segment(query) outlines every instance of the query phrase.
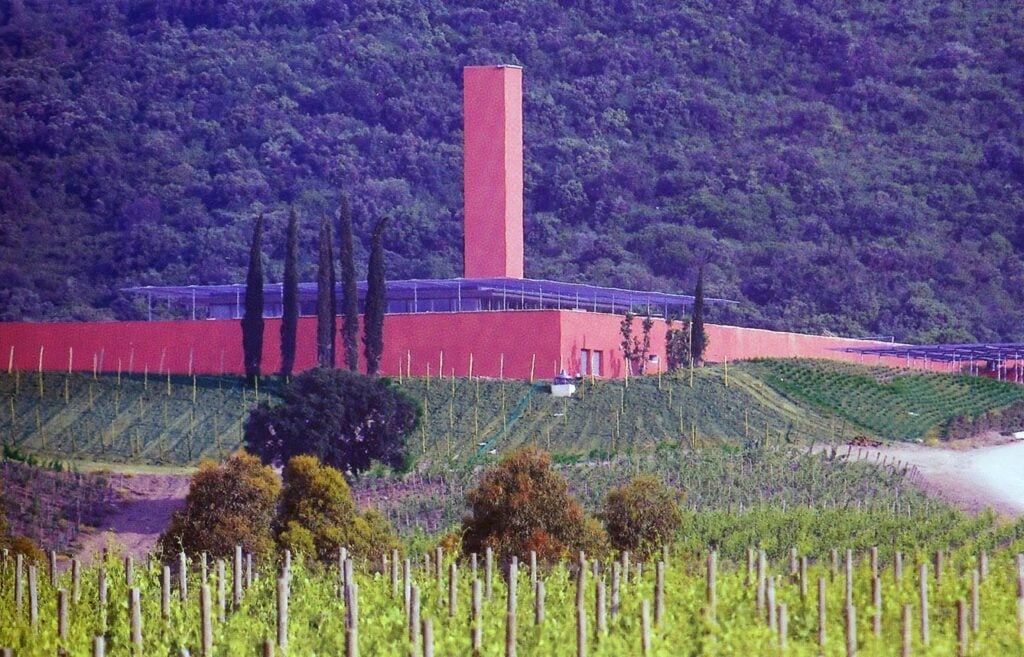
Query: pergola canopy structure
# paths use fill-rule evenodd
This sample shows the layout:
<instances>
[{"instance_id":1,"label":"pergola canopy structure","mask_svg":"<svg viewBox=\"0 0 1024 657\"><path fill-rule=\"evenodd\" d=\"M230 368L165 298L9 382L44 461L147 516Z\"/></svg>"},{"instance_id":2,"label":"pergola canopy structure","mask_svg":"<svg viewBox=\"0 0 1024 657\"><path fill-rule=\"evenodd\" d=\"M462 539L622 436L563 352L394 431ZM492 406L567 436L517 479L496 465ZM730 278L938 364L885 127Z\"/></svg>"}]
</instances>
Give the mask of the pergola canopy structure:
<instances>
[{"instance_id":1,"label":"pergola canopy structure","mask_svg":"<svg viewBox=\"0 0 1024 657\"><path fill-rule=\"evenodd\" d=\"M906 359L908 366L917 361L947 364L951 370L964 371L976 375L985 375L1004 381L1024 383L1024 343L952 343L954 344L896 345L840 348L835 351L882 357Z\"/></svg>"},{"instance_id":2,"label":"pergola canopy structure","mask_svg":"<svg viewBox=\"0 0 1024 657\"><path fill-rule=\"evenodd\" d=\"M497 311L550 309L574 310L620 314L629 310L657 317L679 314L695 300L690 295L632 290L583 284L531 279L497 278L456 278L452 279L415 279L386 281L387 310L388 314L411 313ZM147 296L151 319L153 302L175 302L189 306L193 318L238 318L242 316L246 285L242 284L225 285L153 286L124 288L125 292ZM264 307L266 316L272 317L281 315L283 287L280 283L264 284ZM299 288L300 315L314 315L317 290L316 283L300 283ZM365 298L367 283L363 281L357 284L361 309ZM736 303L725 299L706 298L708 305ZM341 300L341 285L335 289L336 299Z\"/></svg>"},{"instance_id":3,"label":"pergola canopy structure","mask_svg":"<svg viewBox=\"0 0 1024 657\"><path fill-rule=\"evenodd\" d=\"M957 344L904 345L897 344L878 347L851 347L836 350L841 352L888 357L918 359L948 363L965 363L982 361L1000 363L1024 359L1024 343L961 343Z\"/></svg>"}]
</instances>

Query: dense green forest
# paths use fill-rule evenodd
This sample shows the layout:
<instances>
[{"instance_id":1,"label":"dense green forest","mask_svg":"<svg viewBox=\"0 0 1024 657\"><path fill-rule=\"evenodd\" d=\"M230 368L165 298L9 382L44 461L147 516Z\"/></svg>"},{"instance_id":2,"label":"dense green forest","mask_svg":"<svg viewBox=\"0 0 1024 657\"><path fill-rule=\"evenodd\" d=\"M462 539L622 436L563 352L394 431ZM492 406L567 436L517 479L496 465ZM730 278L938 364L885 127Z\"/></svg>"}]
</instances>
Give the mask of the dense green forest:
<instances>
[{"instance_id":1,"label":"dense green forest","mask_svg":"<svg viewBox=\"0 0 1024 657\"><path fill-rule=\"evenodd\" d=\"M287 210L293 204L303 219L304 279L311 281L315 236L320 214L335 212L340 192L350 195L363 266L372 224L390 214L387 264L389 277L445 277L462 273L461 68L468 64L519 63L525 67L527 275L671 291L692 291L699 262L705 262L708 294L742 301L737 307L716 309L710 320L851 335L884 334L906 340L1024 339L1024 31L1024 4L1003 0L964 3L936 0L590 1L263 0L0 0L0 319L138 317L141 309L117 290L128 285L242 282L253 217L266 213L269 278L280 281Z\"/></svg>"}]
</instances>

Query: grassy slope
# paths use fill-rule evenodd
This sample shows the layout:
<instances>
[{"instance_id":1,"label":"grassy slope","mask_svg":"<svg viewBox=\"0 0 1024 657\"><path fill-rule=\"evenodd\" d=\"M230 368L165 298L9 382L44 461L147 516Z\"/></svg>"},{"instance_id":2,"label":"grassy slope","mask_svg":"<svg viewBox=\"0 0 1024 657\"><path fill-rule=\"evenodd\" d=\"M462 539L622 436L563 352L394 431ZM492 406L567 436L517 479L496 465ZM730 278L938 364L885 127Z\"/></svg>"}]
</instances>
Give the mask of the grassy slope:
<instances>
[{"instance_id":1,"label":"grassy slope","mask_svg":"<svg viewBox=\"0 0 1024 657\"><path fill-rule=\"evenodd\" d=\"M532 441L559 454L576 455L623 451L645 452L665 442L765 441L772 444L848 438L856 433L910 440L936 434L940 425L951 417L1001 407L1024 397L1024 387L967 377L909 374L900 371L829 363L778 360L749 363L729 368L727 387L724 368L712 366L696 373L692 388L687 377L610 382L585 383L576 397L563 401L520 381L405 380L400 387L425 405L424 426L409 442L416 457L437 468L472 461L481 442L499 451ZM228 453L240 444L242 421L256 400L255 391L243 389L238 378L226 377L189 378L122 377L45 373L40 397L38 374L16 375L0 374L0 436L21 451L75 460L153 465L185 465ZM259 393L264 400L277 385L269 381Z\"/></svg>"}]
</instances>

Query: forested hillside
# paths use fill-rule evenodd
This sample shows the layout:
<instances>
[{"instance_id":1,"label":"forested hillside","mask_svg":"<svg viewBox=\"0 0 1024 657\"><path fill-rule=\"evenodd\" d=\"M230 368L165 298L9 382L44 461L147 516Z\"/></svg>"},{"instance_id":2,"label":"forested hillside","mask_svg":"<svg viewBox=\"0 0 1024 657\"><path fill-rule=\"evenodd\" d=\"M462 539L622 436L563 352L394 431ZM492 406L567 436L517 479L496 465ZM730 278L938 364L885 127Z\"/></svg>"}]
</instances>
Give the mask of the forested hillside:
<instances>
[{"instance_id":1,"label":"forested hillside","mask_svg":"<svg viewBox=\"0 0 1024 657\"><path fill-rule=\"evenodd\" d=\"M313 242L320 213L334 212L341 191L351 196L358 234L366 245L370 224L389 213L388 274L394 278L461 274L461 69L465 64L518 63L525 67L527 275L667 290L691 291L698 262L706 260L708 293L744 302L711 319L850 335L891 334L900 339L1024 339L1024 33L1024 4L1005 0L951 3L944 0L773 2L647 0L528 1L339 0L0 0L0 319L136 317L141 310L116 290L127 285L241 282L252 220L262 210L268 218L269 275L280 278L286 208L293 203L304 220L305 278L312 281Z\"/></svg>"}]
</instances>

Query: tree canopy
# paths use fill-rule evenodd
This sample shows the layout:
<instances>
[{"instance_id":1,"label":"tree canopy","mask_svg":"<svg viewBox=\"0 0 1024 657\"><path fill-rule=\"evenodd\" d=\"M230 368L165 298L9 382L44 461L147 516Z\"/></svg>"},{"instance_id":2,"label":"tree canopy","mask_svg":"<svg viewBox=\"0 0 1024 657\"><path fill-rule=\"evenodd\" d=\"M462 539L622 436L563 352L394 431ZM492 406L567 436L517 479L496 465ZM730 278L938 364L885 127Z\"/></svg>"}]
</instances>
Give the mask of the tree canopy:
<instances>
[{"instance_id":1,"label":"tree canopy","mask_svg":"<svg viewBox=\"0 0 1024 657\"><path fill-rule=\"evenodd\" d=\"M363 472L375 461L400 470L406 465L405 442L408 435L418 427L421 413L419 405L384 377L370 377L339 369L317 368L301 373L284 389L280 403L272 407L266 401L251 412L245 427L246 447L266 463L286 463L296 455L315 455L324 464L344 471Z\"/></svg>"},{"instance_id":2,"label":"tree canopy","mask_svg":"<svg viewBox=\"0 0 1024 657\"><path fill-rule=\"evenodd\" d=\"M386 214L393 219L387 257L389 278L457 276L462 268L462 66L501 61L525 66L525 267L529 276L679 292L694 289L697 262L707 261L705 292L742 302L733 308L708 308L708 320L851 335L892 335L901 340L1024 340L1024 131L1024 15L1015 1L991 0L954 4L942 0L709 3L538 0L534 2L267 2L44 0L0 5L0 319L143 318L146 304L118 291L132 285L230 283L243 281L251 217L266 212L267 280L281 279L288 207L311 219L336 212L341 188L351 200L357 267L364 268L373 221ZM300 252L315 254L316 220L299 229ZM314 281L314 257L298 273Z\"/></svg>"},{"instance_id":3,"label":"tree canopy","mask_svg":"<svg viewBox=\"0 0 1024 657\"><path fill-rule=\"evenodd\" d=\"M576 550L584 550L590 554L603 551L607 539L599 524L585 514L581 506L571 495L566 478L552 469L550 454L534 447L524 447L504 456L499 463L485 472L478 485L467 493L469 512L462 523L462 549L467 554L481 554L490 546L501 561L509 561L513 555L524 561L531 551L535 551L539 559L548 563L554 563Z\"/></svg>"}]
</instances>

